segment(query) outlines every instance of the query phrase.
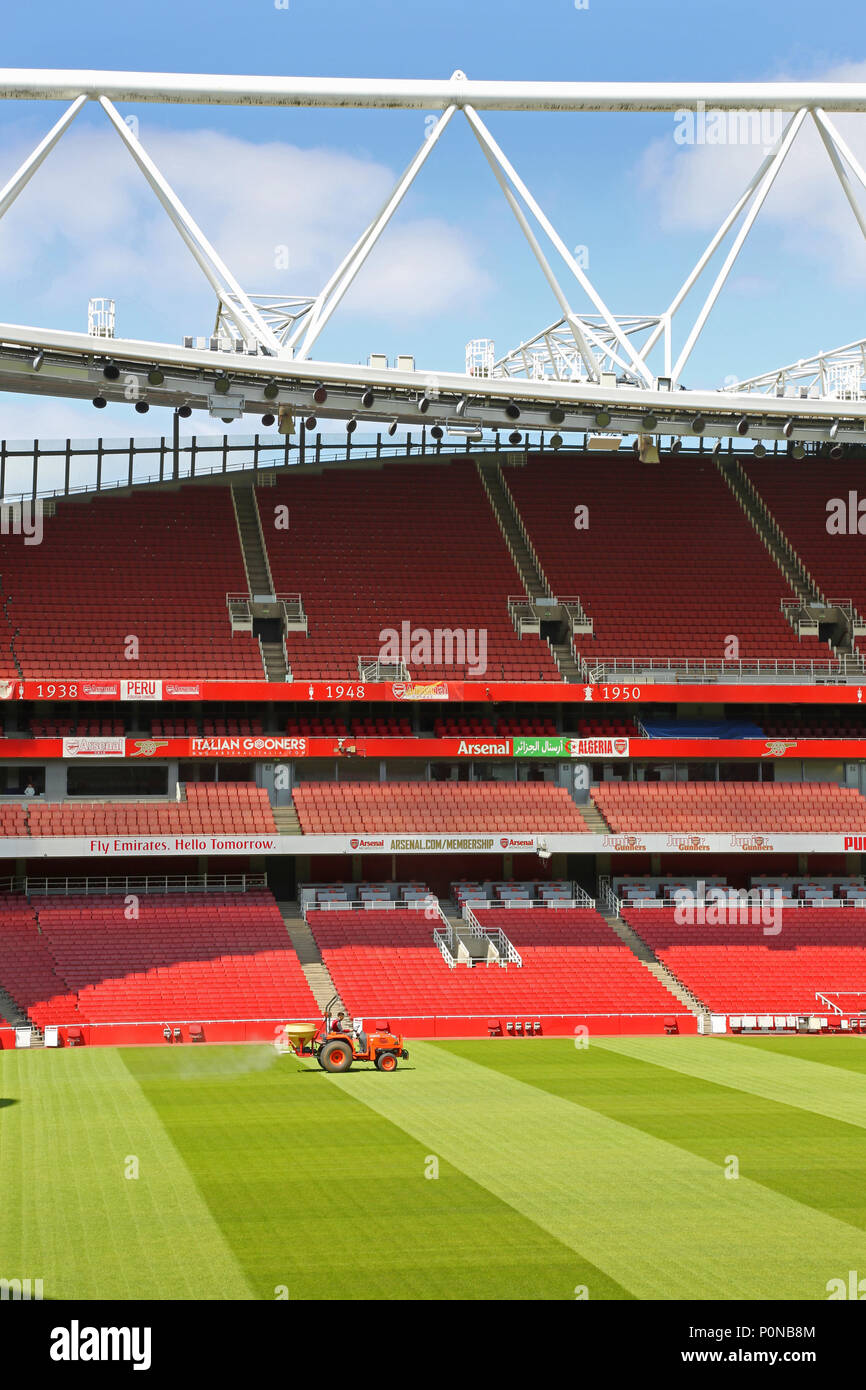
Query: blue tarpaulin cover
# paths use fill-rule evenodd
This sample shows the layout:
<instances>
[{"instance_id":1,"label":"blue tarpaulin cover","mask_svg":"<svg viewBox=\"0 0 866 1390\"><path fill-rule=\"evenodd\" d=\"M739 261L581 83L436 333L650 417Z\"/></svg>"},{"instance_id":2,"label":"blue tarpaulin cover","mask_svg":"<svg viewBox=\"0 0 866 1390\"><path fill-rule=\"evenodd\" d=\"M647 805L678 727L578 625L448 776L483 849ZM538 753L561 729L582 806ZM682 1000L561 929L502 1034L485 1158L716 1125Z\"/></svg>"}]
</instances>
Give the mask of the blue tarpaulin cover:
<instances>
[{"instance_id":1,"label":"blue tarpaulin cover","mask_svg":"<svg viewBox=\"0 0 866 1390\"><path fill-rule=\"evenodd\" d=\"M652 718L641 718L648 737L669 739L686 738L729 739L765 739L765 732L754 723L734 720L668 720Z\"/></svg>"}]
</instances>

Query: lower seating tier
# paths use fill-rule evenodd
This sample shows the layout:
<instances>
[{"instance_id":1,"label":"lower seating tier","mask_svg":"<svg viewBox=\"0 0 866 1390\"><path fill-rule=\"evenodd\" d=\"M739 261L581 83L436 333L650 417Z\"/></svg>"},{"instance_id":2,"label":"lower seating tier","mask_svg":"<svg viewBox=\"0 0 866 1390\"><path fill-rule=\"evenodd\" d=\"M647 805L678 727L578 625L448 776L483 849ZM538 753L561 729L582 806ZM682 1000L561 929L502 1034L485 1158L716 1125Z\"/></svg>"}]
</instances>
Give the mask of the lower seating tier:
<instances>
[{"instance_id":1,"label":"lower seating tier","mask_svg":"<svg viewBox=\"0 0 866 1390\"><path fill-rule=\"evenodd\" d=\"M352 1014L367 1019L438 1015L539 1014L672 1013L682 1008L678 1001L640 962L594 909L479 910L478 919L487 932L503 928L524 963L449 966L432 939L435 927L445 924L419 910L310 910L306 918L341 997Z\"/></svg>"},{"instance_id":2,"label":"lower seating tier","mask_svg":"<svg viewBox=\"0 0 866 1390\"><path fill-rule=\"evenodd\" d=\"M138 898L137 915L130 917L131 903L126 896L33 899L9 896L0 905L0 984L36 1024L165 1021L181 1019L317 1019L320 1013L273 897L264 890L239 893L172 894Z\"/></svg>"},{"instance_id":3,"label":"lower seating tier","mask_svg":"<svg viewBox=\"0 0 866 1390\"><path fill-rule=\"evenodd\" d=\"M818 992L838 997L839 1006L857 1013L866 1003L866 911L850 908L799 908L781 911L777 922L737 922L721 925L677 922L675 908L624 909L623 917L662 962L708 1009L720 1013L828 1013L828 1007L815 997Z\"/></svg>"}]
</instances>

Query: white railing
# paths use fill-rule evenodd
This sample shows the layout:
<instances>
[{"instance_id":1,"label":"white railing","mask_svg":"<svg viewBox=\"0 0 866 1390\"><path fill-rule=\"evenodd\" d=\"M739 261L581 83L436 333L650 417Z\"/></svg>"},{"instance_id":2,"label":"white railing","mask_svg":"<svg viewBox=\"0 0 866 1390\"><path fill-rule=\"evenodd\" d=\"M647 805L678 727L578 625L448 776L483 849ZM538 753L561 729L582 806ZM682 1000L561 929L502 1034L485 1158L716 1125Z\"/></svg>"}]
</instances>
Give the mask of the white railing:
<instances>
[{"instance_id":1,"label":"white railing","mask_svg":"<svg viewBox=\"0 0 866 1390\"><path fill-rule=\"evenodd\" d=\"M405 663L401 660L397 662L382 662L377 656L359 655L357 661L359 678L366 683L389 682L396 680L405 681L409 679L409 673Z\"/></svg>"},{"instance_id":2,"label":"white railing","mask_svg":"<svg viewBox=\"0 0 866 1390\"><path fill-rule=\"evenodd\" d=\"M390 898L371 900L346 899L315 901L306 900L301 902L301 912L305 922L309 911L320 910L353 911L367 910L384 911L394 910L425 911L435 903L439 916L450 926L443 914L437 900L430 895L431 898L408 901L403 901Z\"/></svg>"},{"instance_id":3,"label":"white railing","mask_svg":"<svg viewBox=\"0 0 866 1390\"><path fill-rule=\"evenodd\" d=\"M463 910L463 917L472 935L476 937L485 938L491 941L498 953L500 966L512 963L522 967L522 959L513 944L500 927L492 930L482 926L472 908L464 903ZM486 902L482 906L486 908L492 905Z\"/></svg>"},{"instance_id":4,"label":"white railing","mask_svg":"<svg viewBox=\"0 0 866 1390\"><path fill-rule=\"evenodd\" d=\"M864 1005L853 1010L845 1010L826 994L816 991L815 997L833 1011L840 1015L849 1012L866 1013L866 991L860 990L837 990L833 989L832 994L837 997L844 996L853 996L864 1001Z\"/></svg>"},{"instance_id":5,"label":"white railing","mask_svg":"<svg viewBox=\"0 0 866 1390\"><path fill-rule=\"evenodd\" d=\"M506 966L512 964L522 967L522 958L511 941L500 927L485 932L486 938L492 942L498 953L500 966Z\"/></svg>"},{"instance_id":6,"label":"white railing","mask_svg":"<svg viewBox=\"0 0 866 1390\"><path fill-rule=\"evenodd\" d=\"M841 684L856 678L846 676L843 664L839 659L815 660L761 660L713 661L705 659L620 658L612 657L593 665L584 658L580 662L581 678L590 684L602 684L628 677L639 681L648 674L662 673L675 683L702 682L746 682L755 675L770 683L811 683L821 678Z\"/></svg>"},{"instance_id":7,"label":"white railing","mask_svg":"<svg viewBox=\"0 0 866 1390\"><path fill-rule=\"evenodd\" d=\"M433 940L449 968L454 969L457 963L455 953L456 949L455 944L453 927L448 922L445 929L436 928L433 932Z\"/></svg>"},{"instance_id":8,"label":"white railing","mask_svg":"<svg viewBox=\"0 0 866 1390\"><path fill-rule=\"evenodd\" d=\"M144 876L82 877L17 877L0 880L0 891L22 892L29 896L41 896L100 895L130 893L159 894L195 892L239 892L268 887L265 874L209 875L170 876L148 875Z\"/></svg>"},{"instance_id":9,"label":"white railing","mask_svg":"<svg viewBox=\"0 0 866 1390\"><path fill-rule=\"evenodd\" d=\"M619 918L624 904L623 900L617 897L608 878L599 878L599 898L602 908Z\"/></svg>"}]
</instances>

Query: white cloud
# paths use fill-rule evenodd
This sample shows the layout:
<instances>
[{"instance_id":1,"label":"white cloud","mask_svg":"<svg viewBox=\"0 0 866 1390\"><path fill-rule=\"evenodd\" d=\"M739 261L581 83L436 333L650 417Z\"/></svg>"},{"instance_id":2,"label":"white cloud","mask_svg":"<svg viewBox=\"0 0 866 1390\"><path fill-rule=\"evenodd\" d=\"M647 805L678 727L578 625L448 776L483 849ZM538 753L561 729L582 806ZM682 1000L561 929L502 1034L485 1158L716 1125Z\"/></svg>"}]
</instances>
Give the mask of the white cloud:
<instances>
[{"instance_id":1,"label":"white cloud","mask_svg":"<svg viewBox=\"0 0 866 1390\"><path fill-rule=\"evenodd\" d=\"M118 333L146 337L158 329L173 341L186 333L211 330L214 294L115 132L82 125L70 129L0 224L0 257L8 317L14 304L18 316L82 329L88 296L102 293L118 300ZM142 121L142 143L243 287L253 292L300 294L317 292L379 207L396 178L384 164L331 149L304 149L278 142L260 144L207 130L168 132ZM414 219L402 207L344 301L346 313L407 318L440 313L485 294L491 286L462 220ZM9 175L36 141L20 138L0 151L0 182Z\"/></svg>"},{"instance_id":2,"label":"white cloud","mask_svg":"<svg viewBox=\"0 0 866 1390\"><path fill-rule=\"evenodd\" d=\"M866 285L866 245L811 118L807 117L777 177L754 226L772 226L781 254L817 265L833 283ZM684 145L675 143L673 119L670 137L654 141L638 160L637 175L642 188L656 202L661 228L674 235L694 230L713 232L735 204L767 153L763 145L729 143ZM838 130L861 162L866 163L866 122L862 116L833 116ZM814 75L812 80L866 81L866 63L856 63ZM866 191L858 186L861 206L866 212ZM690 265L683 265L683 276Z\"/></svg>"}]
</instances>

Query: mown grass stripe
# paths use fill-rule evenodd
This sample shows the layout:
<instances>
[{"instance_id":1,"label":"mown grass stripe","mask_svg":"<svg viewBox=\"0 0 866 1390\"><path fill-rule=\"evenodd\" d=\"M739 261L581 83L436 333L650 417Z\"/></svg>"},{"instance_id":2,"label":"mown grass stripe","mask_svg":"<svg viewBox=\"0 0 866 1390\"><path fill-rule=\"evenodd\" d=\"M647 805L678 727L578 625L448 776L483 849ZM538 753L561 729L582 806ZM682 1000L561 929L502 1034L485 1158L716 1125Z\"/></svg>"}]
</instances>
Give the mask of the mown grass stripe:
<instances>
[{"instance_id":1,"label":"mown grass stripe","mask_svg":"<svg viewBox=\"0 0 866 1390\"><path fill-rule=\"evenodd\" d=\"M866 1074L840 1067L830 1068L820 1060L821 1044L846 1043L858 1051L866 1047L861 1039L799 1039L800 1051L786 1051L782 1056L765 1048L742 1046L736 1038L694 1037L669 1038L635 1037L599 1038L591 1045L624 1056L746 1092L862 1128L866 1127Z\"/></svg>"},{"instance_id":2,"label":"mown grass stripe","mask_svg":"<svg viewBox=\"0 0 866 1390\"><path fill-rule=\"evenodd\" d=\"M0 1098L13 1103L0 1107L0 1278L42 1278L45 1299L125 1299L250 1298L250 1288L176 1149L115 1048L0 1053ZM138 1179L125 1178L129 1156L138 1159Z\"/></svg>"},{"instance_id":3,"label":"mown grass stripe","mask_svg":"<svg viewBox=\"0 0 866 1390\"><path fill-rule=\"evenodd\" d=\"M438 1155L438 1178L426 1178L430 1148L357 1100L350 1084L364 1079L353 1071L347 1087L338 1090L318 1067L309 1069L290 1057L277 1058L272 1047L130 1050L125 1059L176 1145L258 1298L273 1299L284 1288L290 1299L395 1300L572 1299L576 1285L592 1285L598 1298L627 1298L627 1291L560 1241L554 1232L543 1230ZM383 1089L403 1080L426 1088L437 1080L407 1071L392 1077L374 1073L375 1083Z\"/></svg>"},{"instance_id":4,"label":"mown grass stripe","mask_svg":"<svg viewBox=\"0 0 866 1390\"><path fill-rule=\"evenodd\" d=\"M726 1181L721 1167L636 1129L455 1054L445 1046L412 1043L417 1070L384 1078L371 1070L327 1079L330 1084L356 1097L563 1241L640 1298L689 1299L825 1299L827 1280L866 1263L866 1241L862 1232L744 1178Z\"/></svg>"},{"instance_id":5,"label":"mown grass stripe","mask_svg":"<svg viewBox=\"0 0 866 1390\"><path fill-rule=\"evenodd\" d=\"M535 1041L493 1049L477 1042L450 1043L449 1049L473 1060L681 1147L717 1165L736 1165L740 1174L787 1197L866 1230L866 1194L862 1182L866 1143L862 1128L722 1084L631 1057L600 1045L577 1049L569 1039L551 1039L540 1049ZM661 1057L673 1055L664 1047L674 1039L654 1039ZM769 1056L769 1066L784 1066L786 1060Z\"/></svg>"}]
</instances>

